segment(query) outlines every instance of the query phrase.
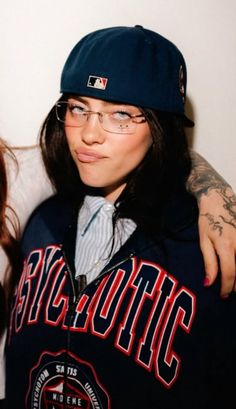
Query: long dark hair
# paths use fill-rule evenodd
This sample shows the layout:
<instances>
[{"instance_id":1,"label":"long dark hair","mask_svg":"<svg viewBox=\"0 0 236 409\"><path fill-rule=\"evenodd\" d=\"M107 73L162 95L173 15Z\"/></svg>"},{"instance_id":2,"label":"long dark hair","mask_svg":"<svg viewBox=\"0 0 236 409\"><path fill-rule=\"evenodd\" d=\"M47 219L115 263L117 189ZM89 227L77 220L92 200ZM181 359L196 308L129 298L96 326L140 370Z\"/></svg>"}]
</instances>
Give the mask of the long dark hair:
<instances>
[{"instance_id":1,"label":"long dark hair","mask_svg":"<svg viewBox=\"0 0 236 409\"><path fill-rule=\"evenodd\" d=\"M144 159L136 169L129 176L126 187L118 199L119 204L116 208L115 218L120 217L128 217L135 221L137 225L148 231L165 228L165 222L161 210L168 200L179 191L185 191L185 185L191 169L191 162L184 127L183 118L178 115L140 108L148 122L153 139L153 143ZM40 134L40 142L44 163L50 179L59 194L66 195L76 206L81 204L88 188L81 181L77 168L71 156L67 143L63 124L57 120L54 106L49 113L42 126ZM69 95L62 95L60 100L67 100Z\"/></svg>"},{"instance_id":2,"label":"long dark hair","mask_svg":"<svg viewBox=\"0 0 236 409\"><path fill-rule=\"evenodd\" d=\"M6 255L8 260L8 264L4 273L4 279L2 284L0 284L0 336L7 322L8 310L8 303L11 297L16 280L16 273L20 258L19 245L20 230L18 218L13 208L8 204L8 180L5 160L7 155L12 162L17 168L17 161L12 151L2 139L0 139L0 176L1 174L0 183L0 245Z\"/></svg>"}]
</instances>

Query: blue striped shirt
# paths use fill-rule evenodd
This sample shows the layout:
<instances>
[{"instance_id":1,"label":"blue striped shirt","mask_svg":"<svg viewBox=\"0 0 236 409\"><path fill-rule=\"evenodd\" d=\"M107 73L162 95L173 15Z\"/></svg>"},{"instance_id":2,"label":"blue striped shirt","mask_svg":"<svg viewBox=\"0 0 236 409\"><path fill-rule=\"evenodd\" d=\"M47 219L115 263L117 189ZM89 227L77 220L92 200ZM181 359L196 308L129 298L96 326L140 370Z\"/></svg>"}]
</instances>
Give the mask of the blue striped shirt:
<instances>
[{"instance_id":1,"label":"blue striped shirt","mask_svg":"<svg viewBox=\"0 0 236 409\"><path fill-rule=\"evenodd\" d=\"M76 276L83 274L87 276L87 282L90 282L97 277L99 273L130 236L136 228L136 224L132 220L124 218L117 221L114 232L113 231L112 217L115 209L114 205L102 197L98 196L88 196L85 197L84 202L80 210L78 217L76 244L75 260Z\"/></svg>"}]
</instances>

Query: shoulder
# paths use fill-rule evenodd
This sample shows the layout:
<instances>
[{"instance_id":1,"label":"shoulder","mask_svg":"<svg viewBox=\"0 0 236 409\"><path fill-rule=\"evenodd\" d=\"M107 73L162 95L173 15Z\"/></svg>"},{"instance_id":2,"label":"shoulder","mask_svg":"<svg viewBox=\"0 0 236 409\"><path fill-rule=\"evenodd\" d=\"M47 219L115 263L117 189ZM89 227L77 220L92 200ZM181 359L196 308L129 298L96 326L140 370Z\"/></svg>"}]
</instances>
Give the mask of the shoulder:
<instances>
[{"instance_id":1,"label":"shoulder","mask_svg":"<svg viewBox=\"0 0 236 409\"><path fill-rule=\"evenodd\" d=\"M25 230L29 229L33 225L39 224L41 226L44 222L48 226L63 225L68 223L74 212L74 206L72 206L71 202L66 198L56 194L42 202L38 207L34 210L29 219Z\"/></svg>"},{"instance_id":2,"label":"shoulder","mask_svg":"<svg viewBox=\"0 0 236 409\"><path fill-rule=\"evenodd\" d=\"M198 235L198 225L197 227L199 213L196 199L191 194L184 190L177 194L170 197L165 204L163 208L162 216L165 221L166 225L165 225L167 233L173 234L180 239L186 236L194 236Z\"/></svg>"},{"instance_id":3,"label":"shoulder","mask_svg":"<svg viewBox=\"0 0 236 409\"><path fill-rule=\"evenodd\" d=\"M20 222L21 228L24 228L26 221L34 209L45 199L53 194L52 186L47 176L43 163L39 147L36 145L31 147L13 148L12 151L16 159L16 163L12 160L8 160L8 167L7 165L9 180L9 202L16 212Z\"/></svg>"},{"instance_id":4,"label":"shoulder","mask_svg":"<svg viewBox=\"0 0 236 409\"><path fill-rule=\"evenodd\" d=\"M77 211L74 206L72 206L69 200L58 195L55 195L41 203L34 211L28 221L22 239L22 245L23 253L27 248L27 251L34 248L41 248L48 244L62 243L66 231L70 224L77 216Z\"/></svg>"}]
</instances>

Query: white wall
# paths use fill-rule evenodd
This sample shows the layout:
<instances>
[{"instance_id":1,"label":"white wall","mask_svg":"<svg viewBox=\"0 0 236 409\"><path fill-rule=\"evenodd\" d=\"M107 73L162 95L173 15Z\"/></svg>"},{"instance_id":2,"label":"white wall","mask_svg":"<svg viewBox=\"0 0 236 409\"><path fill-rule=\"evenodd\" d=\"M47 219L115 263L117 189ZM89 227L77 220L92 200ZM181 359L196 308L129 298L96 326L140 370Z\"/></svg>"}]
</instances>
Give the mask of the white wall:
<instances>
[{"instance_id":1,"label":"white wall","mask_svg":"<svg viewBox=\"0 0 236 409\"><path fill-rule=\"evenodd\" d=\"M193 137L194 149L207 158L212 164L232 185L236 190L236 142L234 124L236 117L236 0L85 0L1 0L0 27L0 135L14 145L29 145L36 142L39 127L43 119L59 95L59 84L61 69L70 50L79 39L88 32L99 28L116 25L132 25L139 24L159 32L175 43L184 54L188 68L188 92L190 103L188 107L189 111L193 110L194 118L196 124Z\"/></svg>"}]
</instances>

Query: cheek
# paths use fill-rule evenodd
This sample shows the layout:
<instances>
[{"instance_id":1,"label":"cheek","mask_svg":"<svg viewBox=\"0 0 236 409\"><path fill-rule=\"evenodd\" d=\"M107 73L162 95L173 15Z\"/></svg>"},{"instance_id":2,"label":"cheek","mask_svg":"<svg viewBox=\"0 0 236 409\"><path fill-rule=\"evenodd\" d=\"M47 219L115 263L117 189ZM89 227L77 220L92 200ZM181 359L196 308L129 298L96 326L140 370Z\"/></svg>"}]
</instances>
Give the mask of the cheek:
<instances>
[{"instance_id":1,"label":"cheek","mask_svg":"<svg viewBox=\"0 0 236 409\"><path fill-rule=\"evenodd\" d=\"M149 131L147 136L144 145L145 143L145 146L144 151L145 149L147 154L147 152L153 144L153 138L150 132Z\"/></svg>"},{"instance_id":2,"label":"cheek","mask_svg":"<svg viewBox=\"0 0 236 409\"><path fill-rule=\"evenodd\" d=\"M148 126L143 127L138 129L139 131L134 134L126 135L122 135L118 140L114 138L112 142L112 152L113 166L121 170L129 173L139 165L142 161L146 155L152 145L153 140Z\"/></svg>"},{"instance_id":3,"label":"cheek","mask_svg":"<svg viewBox=\"0 0 236 409\"><path fill-rule=\"evenodd\" d=\"M122 149L119 150L119 154L115 155L114 159L114 163L118 170L128 175L131 172L141 163L149 150L152 144L152 140L151 136L146 138L137 138L137 140L131 142L131 141L122 143Z\"/></svg>"},{"instance_id":4,"label":"cheek","mask_svg":"<svg viewBox=\"0 0 236 409\"><path fill-rule=\"evenodd\" d=\"M141 161L145 156L149 150L152 145L153 140L152 139L150 132L149 131L143 135L141 135L135 140L130 144L129 148L129 152L128 152L131 157L132 159L132 156L134 160Z\"/></svg>"},{"instance_id":5,"label":"cheek","mask_svg":"<svg viewBox=\"0 0 236 409\"><path fill-rule=\"evenodd\" d=\"M67 141L69 147L71 147L71 146L73 143L74 138L73 134L73 130L70 129L72 128L65 128L65 132Z\"/></svg>"},{"instance_id":6,"label":"cheek","mask_svg":"<svg viewBox=\"0 0 236 409\"><path fill-rule=\"evenodd\" d=\"M74 130L73 128L65 128L65 130L66 138L69 149L70 152L74 160L74 152L76 144L76 142L78 139L79 138L75 135Z\"/></svg>"}]
</instances>

